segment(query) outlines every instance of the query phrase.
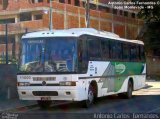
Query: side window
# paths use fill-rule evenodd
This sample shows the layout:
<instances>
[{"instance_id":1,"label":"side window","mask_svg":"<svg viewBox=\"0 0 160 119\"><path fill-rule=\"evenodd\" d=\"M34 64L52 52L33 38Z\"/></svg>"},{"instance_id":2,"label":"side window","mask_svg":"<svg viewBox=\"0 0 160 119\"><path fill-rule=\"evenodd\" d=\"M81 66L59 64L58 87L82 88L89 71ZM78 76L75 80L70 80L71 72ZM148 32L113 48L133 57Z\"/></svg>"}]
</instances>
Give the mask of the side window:
<instances>
[{"instance_id":1,"label":"side window","mask_svg":"<svg viewBox=\"0 0 160 119\"><path fill-rule=\"evenodd\" d=\"M129 45L127 43L123 43L123 60L124 60L128 61L129 59L129 53L130 55L129 49Z\"/></svg>"},{"instance_id":2,"label":"side window","mask_svg":"<svg viewBox=\"0 0 160 119\"><path fill-rule=\"evenodd\" d=\"M101 48L100 39L98 37L88 36L88 40L87 38L88 44L88 52L89 60L100 60L101 58Z\"/></svg>"},{"instance_id":3,"label":"side window","mask_svg":"<svg viewBox=\"0 0 160 119\"><path fill-rule=\"evenodd\" d=\"M137 45L131 44L130 51L130 60L133 61L137 61L138 59L138 49Z\"/></svg>"},{"instance_id":4,"label":"side window","mask_svg":"<svg viewBox=\"0 0 160 119\"><path fill-rule=\"evenodd\" d=\"M136 57L137 59L135 60L140 61L141 60L140 51L140 45L136 45L137 56Z\"/></svg>"},{"instance_id":5,"label":"side window","mask_svg":"<svg viewBox=\"0 0 160 119\"><path fill-rule=\"evenodd\" d=\"M81 73L86 73L88 68L88 59L87 44L87 40L86 36L81 36L79 41L78 42L78 61L79 59L78 64L78 72Z\"/></svg>"},{"instance_id":6,"label":"side window","mask_svg":"<svg viewBox=\"0 0 160 119\"><path fill-rule=\"evenodd\" d=\"M140 59L141 61L145 61L145 55L144 50L144 46L140 46Z\"/></svg>"},{"instance_id":7,"label":"side window","mask_svg":"<svg viewBox=\"0 0 160 119\"><path fill-rule=\"evenodd\" d=\"M111 58L114 60L118 60L116 59L121 60L122 58L122 46L121 42L114 40L112 40L110 46L111 50L110 48L111 52Z\"/></svg>"},{"instance_id":8,"label":"side window","mask_svg":"<svg viewBox=\"0 0 160 119\"><path fill-rule=\"evenodd\" d=\"M101 43L102 55L102 59L105 60L109 59L110 57L110 53L109 49L110 51L109 46L109 40L107 39L103 39L105 38L101 39Z\"/></svg>"},{"instance_id":9,"label":"side window","mask_svg":"<svg viewBox=\"0 0 160 119\"><path fill-rule=\"evenodd\" d=\"M111 59L115 59L116 55L115 57L115 43L114 45L115 42L114 41L110 41L110 53Z\"/></svg>"},{"instance_id":10,"label":"side window","mask_svg":"<svg viewBox=\"0 0 160 119\"><path fill-rule=\"evenodd\" d=\"M122 43L121 42L117 42L117 48L116 52L117 56L117 59L122 60Z\"/></svg>"}]
</instances>

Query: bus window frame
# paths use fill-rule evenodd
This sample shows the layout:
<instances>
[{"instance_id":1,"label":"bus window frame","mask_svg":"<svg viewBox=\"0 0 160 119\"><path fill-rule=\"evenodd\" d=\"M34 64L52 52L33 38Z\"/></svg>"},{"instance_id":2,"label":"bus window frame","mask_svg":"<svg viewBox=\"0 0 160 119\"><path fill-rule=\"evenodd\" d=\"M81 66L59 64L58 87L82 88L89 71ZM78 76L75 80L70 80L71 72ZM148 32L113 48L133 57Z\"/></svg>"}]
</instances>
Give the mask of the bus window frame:
<instances>
[{"instance_id":1,"label":"bus window frame","mask_svg":"<svg viewBox=\"0 0 160 119\"><path fill-rule=\"evenodd\" d=\"M101 61L102 59L102 51L101 47L102 49L101 44L101 40L99 39L100 37L89 35L87 35L87 42L88 52L87 50L88 54L88 60L91 61ZM89 54L90 49L91 50L89 46L89 41L90 41L93 40L98 41L99 46L99 49L97 49L98 51L97 55L94 56L100 55L98 56L100 57L90 57ZM92 38L93 37L93 39L89 39ZM94 47L93 50L95 49ZM98 47L96 44L97 47L96 48Z\"/></svg>"},{"instance_id":2,"label":"bus window frame","mask_svg":"<svg viewBox=\"0 0 160 119\"><path fill-rule=\"evenodd\" d=\"M88 48L87 39L84 39L87 37L83 37L86 35L83 35L79 36L79 37L77 41L77 45L78 43L77 48L77 52L78 56L77 54L78 58L78 72L79 74L83 74L87 73L88 69L88 65L89 61L88 56ZM83 50L84 46L83 45L83 41L85 41L86 49L86 55L85 53L86 59L85 58L86 62L85 60L86 64L83 64L83 57L82 59L83 56L82 55L84 54L80 53L80 50L84 51ZM80 66L82 65L85 67ZM80 43L81 41L81 45ZM80 48L81 46L81 50Z\"/></svg>"}]
</instances>

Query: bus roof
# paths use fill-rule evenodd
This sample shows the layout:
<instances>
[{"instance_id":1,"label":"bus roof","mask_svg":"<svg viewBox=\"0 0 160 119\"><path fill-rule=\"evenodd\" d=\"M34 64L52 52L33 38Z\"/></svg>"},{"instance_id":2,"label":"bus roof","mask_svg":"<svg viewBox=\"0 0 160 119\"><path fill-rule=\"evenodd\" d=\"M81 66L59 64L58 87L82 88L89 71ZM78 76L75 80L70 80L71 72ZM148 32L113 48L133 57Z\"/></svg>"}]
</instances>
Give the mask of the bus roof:
<instances>
[{"instance_id":1,"label":"bus roof","mask_svg":"<svg viewBox=\"0 0 160 119\"><path fill-rule=\"evenodd\" d=\"M129 42L134 43L141 44L143 45L144 43L142 41L138 40L131 40L118 37L120 36L114 33L103 31L99 31L93 28L70 28L72 29L56 30L52 30L40 31L36 32L28 33L22 36L22 38L30 38L45 37L65 37L63 36L68 37L78 37L85 34L88 35L98 36L101 37L108 38L121 41Z\"/></svg>"}]
</instances>

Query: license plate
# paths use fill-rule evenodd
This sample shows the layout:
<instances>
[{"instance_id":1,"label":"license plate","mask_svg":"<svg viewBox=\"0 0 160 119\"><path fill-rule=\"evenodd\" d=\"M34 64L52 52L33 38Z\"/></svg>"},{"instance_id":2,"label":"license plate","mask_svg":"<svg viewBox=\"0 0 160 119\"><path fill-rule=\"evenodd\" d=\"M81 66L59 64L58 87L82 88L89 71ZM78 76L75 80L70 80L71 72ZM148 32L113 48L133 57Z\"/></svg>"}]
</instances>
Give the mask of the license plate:
<instances>
[{"instance_id":1,"label":"license plate","mask_svg":"<svg viewBox=\"0 0 160 119\"><path fill-rule=\"evenodd\" d=\"M47 100L51 100L51 97L41 97L41 100L45 100L43 101Z\"/></svg>"}]
</instances>

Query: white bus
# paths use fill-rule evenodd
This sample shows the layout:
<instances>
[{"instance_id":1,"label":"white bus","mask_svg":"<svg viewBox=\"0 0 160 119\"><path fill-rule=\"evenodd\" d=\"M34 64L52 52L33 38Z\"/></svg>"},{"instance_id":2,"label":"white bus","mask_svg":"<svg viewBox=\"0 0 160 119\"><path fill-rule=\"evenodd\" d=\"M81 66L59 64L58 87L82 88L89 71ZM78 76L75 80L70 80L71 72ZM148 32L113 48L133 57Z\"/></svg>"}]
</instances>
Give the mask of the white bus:
<instances>
[{"instance_id":1,"label":"white bus","mask_svg":"<svg viewBox=\"0 0 160 119\"><path fill-rule=\"evenodd\" d=\"M37 100L38 104L42 107L49 106L53 100L80 101L85 102L83 103L86 107L90 107L92 105L96 98L104 96L117 94L125 96L127 98L132 98L132 91L139 89L145 86L146 71L146 67L144 51L144 46L143 41L122 39L118 35L108 32L99 31L91 28L72 28L74 29L63 30L43 31L28 33L22 36L21 43L21 48L19 67L19 72L17 75L17 85L19 97L22 100Z\"/></svg>"}]
</instances>

